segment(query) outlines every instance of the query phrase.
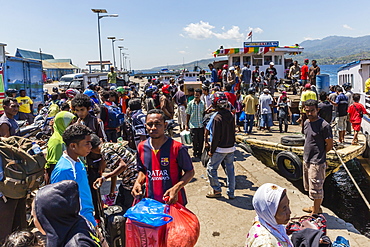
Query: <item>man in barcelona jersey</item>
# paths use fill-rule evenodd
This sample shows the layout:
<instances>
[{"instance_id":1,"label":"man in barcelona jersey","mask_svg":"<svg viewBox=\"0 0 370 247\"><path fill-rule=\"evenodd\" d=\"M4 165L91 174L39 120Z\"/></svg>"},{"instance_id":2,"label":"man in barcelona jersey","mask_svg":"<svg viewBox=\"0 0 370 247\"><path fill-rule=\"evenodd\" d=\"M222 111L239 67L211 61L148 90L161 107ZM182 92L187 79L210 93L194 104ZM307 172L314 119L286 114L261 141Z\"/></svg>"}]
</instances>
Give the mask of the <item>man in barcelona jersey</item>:
<instances>
[{"instance_id":1,"label":"man in barcelona jersey","mask_svg":"<svg viewBox=\"0 0 370 247\"><path fill-rule=\"evenodd\" d=\"M146 140L141 142L138 146L137 161L139 172L137 179L132 190L132 195L137 198L143 196L142 185L146 183L145 197L151 198L164 203L164 197L169 196L167 203L172 204L178 202L185 206L187 202L185 192L183 187L194 177L194 170L191 159L185 146L169 137L164 134L167 124L165 121L163 111L156 109L152 109L147 113L146 122L147 131L150 137Z\"/></svg>"}]
</instances>

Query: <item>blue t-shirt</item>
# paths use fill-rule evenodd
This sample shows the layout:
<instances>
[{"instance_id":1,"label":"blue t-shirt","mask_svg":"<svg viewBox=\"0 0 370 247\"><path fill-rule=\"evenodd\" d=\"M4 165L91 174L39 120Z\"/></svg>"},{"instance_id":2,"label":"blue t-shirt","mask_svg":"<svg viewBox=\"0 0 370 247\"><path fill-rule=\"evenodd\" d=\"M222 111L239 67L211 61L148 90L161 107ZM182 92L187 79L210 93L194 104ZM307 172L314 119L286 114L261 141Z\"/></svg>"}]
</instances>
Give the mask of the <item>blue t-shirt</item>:
<instances>
[{"instance_id":1,"label":"blue t-shirt","mask_svg":"<svg viewBox=\"0 0 370 247\"><path fill-rule=\"evenodd\" d=\"M65 180L73 180L77 182L79 191L81 208L80 211L80 215L84 216L88 220L96 227L96 222L93 214L94 210L91 193L88 181L87 173L84 164L79 160L76 162L64 152L61 158L60 158L53 171L51 175L51 183L56 183Z\"/></svg>"}]
</instances>

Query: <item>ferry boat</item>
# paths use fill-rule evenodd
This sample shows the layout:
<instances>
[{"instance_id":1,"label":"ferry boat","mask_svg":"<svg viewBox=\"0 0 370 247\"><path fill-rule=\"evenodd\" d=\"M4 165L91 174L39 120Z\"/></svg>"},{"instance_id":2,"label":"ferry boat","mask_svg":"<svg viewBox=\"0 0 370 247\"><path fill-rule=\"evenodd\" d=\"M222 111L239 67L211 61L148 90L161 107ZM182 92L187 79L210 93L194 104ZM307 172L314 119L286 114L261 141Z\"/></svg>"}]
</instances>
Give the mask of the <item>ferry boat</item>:
<instances>
[{"instance_id":1,"label":"ferry boat","mask_svg":"<svg viewBox=\"0 0 370 247\"><path fill-rule=\"evenodd\" d=\"M364 105L368 113L370 114L370 96L369 92L366 92L365 84L367 80L370 80L370 59L363 59L351 62L342 66L338 69L337 74L338 84L342 85L349 82L352 86L352 92L361 94L360 103ZM370 156L370 119L367 115L363 115L363 120L361 126L362 132L366 138L366 150L364 155L368 157Z\"/></svg>"}]
</instances>

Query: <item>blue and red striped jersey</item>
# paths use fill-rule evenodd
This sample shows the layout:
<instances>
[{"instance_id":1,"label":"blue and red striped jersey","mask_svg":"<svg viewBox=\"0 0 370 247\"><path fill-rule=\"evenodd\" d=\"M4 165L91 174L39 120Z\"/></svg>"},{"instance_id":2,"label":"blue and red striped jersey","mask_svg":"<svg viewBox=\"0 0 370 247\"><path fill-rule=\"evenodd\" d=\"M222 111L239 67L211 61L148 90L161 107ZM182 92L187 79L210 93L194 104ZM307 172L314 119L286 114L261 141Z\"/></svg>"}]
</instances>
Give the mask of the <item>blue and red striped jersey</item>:
<instances>
[{"instance_id":1,"label":"blue and red striped jersey","mask_svg":"<svg viewBox=\"0 0 370 247\"><path fill-rule=\"evenodd\" d=\"M190 171L194 169L187 148L181 143L170 138L163 144L159 150L154 150L151 144L151 137L146 140L141 142L138 146L138 154L137 163L139 170L146 174L146 197L154 199L163 203L163 196L165 192L179 182L185 171ZM185 206L187 202L184 188L182 188L178 195L178 202Z\"/></svg>"}]
</instances>

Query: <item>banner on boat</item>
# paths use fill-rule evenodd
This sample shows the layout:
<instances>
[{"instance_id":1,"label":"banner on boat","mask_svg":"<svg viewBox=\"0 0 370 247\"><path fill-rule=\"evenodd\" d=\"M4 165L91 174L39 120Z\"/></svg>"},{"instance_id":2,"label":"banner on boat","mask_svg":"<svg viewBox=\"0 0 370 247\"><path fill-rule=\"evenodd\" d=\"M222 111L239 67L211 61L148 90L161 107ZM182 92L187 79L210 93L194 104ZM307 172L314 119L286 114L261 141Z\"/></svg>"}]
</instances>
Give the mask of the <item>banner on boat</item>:
<instances>
[{"instance_id":1,"label":"banner on boat","mask_svg":"<svg viewBox=\"0 0 370 247\"><path fill-rule=\"evenodd\" d=\"M244 47L278 47L279 45L279 41L268 41L264 42L244 42Z\"/></svg>"}]
</instances>

